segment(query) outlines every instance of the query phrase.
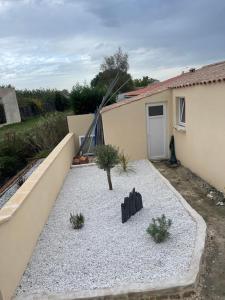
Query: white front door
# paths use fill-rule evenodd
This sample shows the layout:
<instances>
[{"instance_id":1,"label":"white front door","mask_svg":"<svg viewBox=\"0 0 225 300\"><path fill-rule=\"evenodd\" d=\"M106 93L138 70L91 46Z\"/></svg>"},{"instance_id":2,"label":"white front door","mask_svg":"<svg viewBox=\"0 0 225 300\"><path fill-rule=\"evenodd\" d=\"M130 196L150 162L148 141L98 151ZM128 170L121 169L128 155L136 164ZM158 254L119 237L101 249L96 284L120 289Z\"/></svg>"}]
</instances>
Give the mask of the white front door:
<instances>
[{"instance_id":1,"label":"white front door","mask_svg":"<svg viewBox=\"0 0 225 300\"><path fill-rule=\"evenodd\" d=\"M148 150L149 158L152 159L160 159L167 158L167 119L166 104L164 103L159 103L155 104L152 104L147 107L148 129Z\"/></svg>"}]
</instances>

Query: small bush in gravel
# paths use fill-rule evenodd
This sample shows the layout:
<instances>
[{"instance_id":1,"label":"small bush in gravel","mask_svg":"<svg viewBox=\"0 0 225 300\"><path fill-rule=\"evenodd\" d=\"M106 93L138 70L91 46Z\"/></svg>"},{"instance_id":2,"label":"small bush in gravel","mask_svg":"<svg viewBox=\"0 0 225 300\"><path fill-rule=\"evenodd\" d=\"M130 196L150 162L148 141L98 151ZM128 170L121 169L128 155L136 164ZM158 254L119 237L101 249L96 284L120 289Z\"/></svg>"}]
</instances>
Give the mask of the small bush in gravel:
<instances>
[{"instance_id":1,"label":"small bush in gravel","mask_svg":"<svg viewBox=\"0 0 225 300\"><path fill-rule=\"evenodd\" d=\"M171 219L166 219L166 216L163 214L162 216L155 219L155 218L152 219L153 223L151 223L147 229L147 233L151 235L153 239L156 243L160 243L164 241L168 238L170 234L168 230L172 224L172 223Z\"/></svg>"},{"instance_id":2,"label":"small bush in gravel","mask_svg":"<svg viewBox=\"0 0 225 300\"><path fill-rule=\"evenodd\" d=\"M116 166L119 162L119 158L118 149L114 147L111 145L99 145L101 146L97 146L95 150L96 159L96 163L100 169L104 169L107 173L108 184L109 186L109 190L111 190L113 189L112 185L111 176L111 169Z\"/></svg>"},{"instance_id":3,"label":"small bush in gravel","mask_svg":"<svg viewBox=\"0 0 225 300\"><path fill-rule=\"evenodd\" d=\"M119 171L120 175L122 173L128 173L126 174L133 172L135 172L135 169L134 168L130 163L128 156L126 156L123 152L119 154Z\"/></svg>"},{"instance_id":4,"label":"small bush in gravel","mask_svg":"<svg viewBox=\"0 0 225 300\"><path fill-rule=\"evenodd\" d=\"M81 214L82 213L78 214L75 215L71 213L70 216L70 222L72 225L73 229L80 229L82 228L84 224L84 220L85 220L83 215Z\"/></svg>"}]
</instances>

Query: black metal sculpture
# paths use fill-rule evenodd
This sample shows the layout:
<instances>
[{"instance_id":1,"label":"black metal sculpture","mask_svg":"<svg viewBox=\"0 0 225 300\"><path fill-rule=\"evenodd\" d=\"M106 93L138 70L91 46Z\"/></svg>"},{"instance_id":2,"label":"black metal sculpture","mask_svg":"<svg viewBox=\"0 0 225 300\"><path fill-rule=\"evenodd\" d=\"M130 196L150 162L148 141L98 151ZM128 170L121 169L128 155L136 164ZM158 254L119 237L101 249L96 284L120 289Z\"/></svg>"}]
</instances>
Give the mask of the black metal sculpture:
<instances>
[{"instance_id":1,"label":"black metal sculpture","mask_svg":"<svg viewBox=\"0 0 225 300\"><path fill-rule=\"evenodd\" d=\"M142 198L141 194L135 191L135 189L134 187L131 193L130 191L129 197L125 197L124 199L124 203L121 204L122 222L123 223L125 223L130 217L143 208Z\"/></svg>"},{"instance_id":2,"label":"black metal sculpture","mask_svg":"<svg viewBox=\"0 0 225 300\"><path fill-rule=\"evenodd\" d=\"M169 148L170 146L170 150L171 154L170 159L169 161L170 165L174 165L174 166L178 165L178 162L176 157L175 148L175 142L173 134L171 137Z\"/></svg>"}]
</instances>

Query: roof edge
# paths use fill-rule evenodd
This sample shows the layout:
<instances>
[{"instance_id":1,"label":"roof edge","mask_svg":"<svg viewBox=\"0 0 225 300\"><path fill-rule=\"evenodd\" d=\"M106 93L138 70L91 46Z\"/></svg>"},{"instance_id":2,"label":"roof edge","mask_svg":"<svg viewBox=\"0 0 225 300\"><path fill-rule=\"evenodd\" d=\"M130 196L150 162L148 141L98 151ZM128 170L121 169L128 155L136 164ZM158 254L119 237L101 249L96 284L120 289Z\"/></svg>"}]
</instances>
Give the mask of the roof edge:
<instances>
[{"instance_id":1,"label":"roof edge","mask_svg":"<svg viewBox=\"0 0 225 300\"><path fill-rule=\"evenodd\" d=\"M178 85L180 84L176 85L171 85L170 88L173 89L184 88L193 86L204 85L215 83L218 83L225 82L225 77L221 76L223 77L211 80L203 80L203 81L201 80L197 81L184 84Z\"/></svg>"},{"instance_id":2,"label":"roof edge","mask_svg":"<svg viewBox=\"0 0 225 300\"><path fill-rule=\"evenodd\" d=\"M118 108L125 105L135 102L148 97L165 91L171 89L168 87L160 90L158 90L154 92L145 93L135 97L132 97L123 101L118 102L110 105L109 106L105 106L100 112L101 114L111 110L114 109Z\"/></svg>"}]
</instances>

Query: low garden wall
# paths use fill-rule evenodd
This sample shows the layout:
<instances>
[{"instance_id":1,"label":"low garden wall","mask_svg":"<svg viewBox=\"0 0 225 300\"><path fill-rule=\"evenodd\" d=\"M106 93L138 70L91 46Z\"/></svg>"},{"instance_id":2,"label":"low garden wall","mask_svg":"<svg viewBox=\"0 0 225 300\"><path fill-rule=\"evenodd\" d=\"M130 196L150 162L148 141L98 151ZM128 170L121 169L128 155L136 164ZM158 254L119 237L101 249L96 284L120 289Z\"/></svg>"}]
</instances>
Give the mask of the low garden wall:
<instances>
[{"instance_id":1,"label":"low garden wall","mask_svg":"<svg viewBox=\"0 0 225 300\"><path fill-rule=\"evenodd\" d=\"M47 219L56 198L59 192L70 167L73 155L75 150L74 145L74 133L69 133L57 146L43 162L26 181L7 203L0 209L0 300L7 300L11 298L29 261L38 238Z\"/></svg>"},{"instance_id":2,"label":"low garden wall","mask_svg":"<svg viewBox=\"0 0 225 300\"><path fill-rule=\"evenodd\" d=\"M74 133L74 140L75 148L75 152L77 152L79 148L79 136L84 136L87 132L90 125L94 118L94 114L86 114L82 115L77 115L67 116L68 125L69 131L70 133Z\"/></svg>"}]
</instances>

